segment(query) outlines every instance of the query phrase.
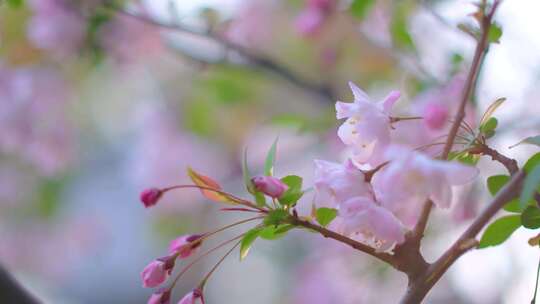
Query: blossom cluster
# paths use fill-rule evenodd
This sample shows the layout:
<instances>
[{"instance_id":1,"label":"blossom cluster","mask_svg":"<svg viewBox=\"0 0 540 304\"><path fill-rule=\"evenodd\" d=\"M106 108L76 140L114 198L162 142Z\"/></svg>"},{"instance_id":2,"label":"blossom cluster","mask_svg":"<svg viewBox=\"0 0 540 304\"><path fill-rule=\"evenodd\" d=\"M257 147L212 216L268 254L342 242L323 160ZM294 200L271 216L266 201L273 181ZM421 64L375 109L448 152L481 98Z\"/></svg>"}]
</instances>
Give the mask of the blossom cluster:
<instances>
[{"instance_id":1,"label":"blossom cluster","mask_svg":"<svg viewBox=\"0 0 540 304\"><path fill-rule=\"evenodd\" d=\"M392 107L400 96L399 92L393 91L380 102L372 102L366 93L352 83L349 83L355 99L352 103L336 102L337 119L346 119L339 129L338 135L342 142L350 148L352 155L342 164L319 160L315 160L316 172L315 188L316 192L315 205L338 209L338 216L333 226L340 232L349 236L357 237L383 251L390 249L393 245L403 243L406 231L413 228L419 218L423 204L429 199L439 208L449 208L452 198L452 186L462 185L471 181L477 174L477 169L458 162L450 162L436 159L426 154L403 145L397 145L392 141L391 132L407 121L399 122L391 116ZM447 116L436 110L427 110L422 118L428 127L439 126L445 123Z\"/></svg>"}]
</instances>

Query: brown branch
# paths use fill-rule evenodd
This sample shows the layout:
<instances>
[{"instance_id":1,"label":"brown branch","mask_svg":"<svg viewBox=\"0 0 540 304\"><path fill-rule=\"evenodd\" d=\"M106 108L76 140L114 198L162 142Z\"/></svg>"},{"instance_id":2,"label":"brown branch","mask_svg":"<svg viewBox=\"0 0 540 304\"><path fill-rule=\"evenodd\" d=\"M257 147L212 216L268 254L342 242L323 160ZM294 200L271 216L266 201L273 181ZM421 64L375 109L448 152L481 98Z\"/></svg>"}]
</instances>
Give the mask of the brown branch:
<instances>
[{"instance_id":1,"label":"brown branch","mask_svg":"<svg viewBox=\"0 0 540 304\"><path fill-rule=\"evenodd\" d=\"M503 206L518 195L519 195L525 175L525 171L518 171L510 181L498 194L491 203L474 221L468 228L440 258L430 265L425 273L415 281L409 283L409 287L406 294L400 303L407 304L420 303L434 285L457 259L467 251L475 247L477 243L475 239L478 234L483 228Z\"/></svg>"},{"instance_id":2,"label":"brown branch","mask_svg":"<svg viewBox=\"0 0 540 304\"><path fill-rule=\"evenodd\" d=\"M331 86L323 84L312 82L303 78L288 68L261 54L258 54L244 47L234 43L215 32L209 31L199 31L188 27L178 22L163 22L148 16L127 11L115 4L110 2L104 5L107 8L129 17L134 18L145 23L162 28L197 36L214 41L228 50L233 51L245 59L253 67L270 72L290 82L299 88L318 96L325 102L334 102L337 98L337 94ZM227 61L227 56L225 55L220 61Z\"/></svg>"},{"instance_id":3,"label":"brown branch","mask_svg":"<svg viewBox=\"0 0 540 304\"><path fill-rule=\"evenodd\" d=\"M365 253L389 264L395 267L395 260L392 254L382 252L378 252L373 248L369 246L338 233L330 230L318 225L314 224L310 222L293 216L289 218L289 222L293 225L299 226L313 230L319 233L324 237L333 239L337 241L348 245L355 249Z\"/></svg>"},{"instance_id":4,"label":"brown branch","mask_svg":"<svg viewBox=\"0 0 540 304\"><path fill-rule=\"evenodd\" d=\"M39 304L40 302L36 299L11 276L7 270L0 266L0 288L1 302L4 303L30 304Z\"/></svg>"},{"instance_id":5,"label":"brown branch","mask_svg":"<svg viewBox=\"0 0 540 304\"><path fill-rule=\"evenodd\" d=\"M479 152L484 155L491 156L492 160L496 161L503 165L508 171L511 175L512 175L516 174L519 170L518 164L516 160L505 156L497 151L498 150L493 149L486 145L482 145L477 148L479 148Z\"/></svg>"},{"instance_id":6,"label":"brown branch","mask_svg":"<svg viewBox=\"0 0 540 304\"><path fill-rule=\"evenodd\" d=\"M477 43L472 63L466 81L457 113L456 114L454 122L451 127L447 140L445 144L441 158L443 159L447 159L453 146L461 124L465 116L465 107L476 85L479 72L483 59L489 46L489 33L493 17L500 2L499 1L495 1L490 11L487 15L482 16L481 27L482 33ZM416 234L415 238L421 238L426 226L433 204L429 199L424 205L417 226L414 230Z\"/></svg>"}]
</instances>

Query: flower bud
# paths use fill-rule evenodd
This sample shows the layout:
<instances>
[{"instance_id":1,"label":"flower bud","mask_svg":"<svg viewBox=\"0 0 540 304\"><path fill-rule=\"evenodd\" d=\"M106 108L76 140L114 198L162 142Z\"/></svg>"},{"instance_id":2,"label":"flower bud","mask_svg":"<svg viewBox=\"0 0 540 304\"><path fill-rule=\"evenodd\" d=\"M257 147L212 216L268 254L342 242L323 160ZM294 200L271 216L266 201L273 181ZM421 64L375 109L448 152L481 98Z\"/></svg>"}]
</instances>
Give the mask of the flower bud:
<instances>
[{"instance_id":1,"label":"flower bud","mask_svg":"<svg viewBox=\"0 0 540 304\"><path fill-rule=\"evenodd\" d=\"M145 208L147 208L156 205L163 193L163 191L157 188L149 188L140 193L140 199L143 204L144 204Z\"/></svg>"},{"instance_id":2,"label":"flower bud","mask_svg":"<svg viewBox=\"0 0 540 304\"><path fill-rule=\"evenodd\" d=\"M181 259L187 258L193 254L196 250L202 243L201 239L202 235L184 235L172 241L169 247L169 252L172 254L178 253L178 257Z\"/></svg>"},{"instance_id":3,"label":"flower bud","mask_svg":"<svg viewBox=\"0 0 540 304\"><path fill-rule=\"evenodd\" d=\"M435 130L441 129L445 124L447 120L448 116L448 109L445 105L441 104L433 103L429 103L424 109L424 121L428 128Z\"/></svg>"},{"instance_id":4,"label":"flower bud","mask_svg":"<svg viewBox=\"0 0 540 304\"><path fill-rule=\"evenodd\" d=\"M279 179L271 176L257 176L252 178L252 182L256 190L261 192L273 198L277 198L281 197L284 192L288 189L288 186Z\"/></svg>"},{"instance_id":5,"label":"flower bud","mask_svg":"<svg viewBox=\"0 0 540 304\"><path fill-rule=\"evenodd\" d=\"M198 303L204 304L204 300L202 290L198 288L192 291L184 296L178 303L179 304L200 304Z\"/></svg>"},{"instance_id":6,"label":"flower bud","mask_svg":"<svg viewBox=\"0 0 540 304\"><path fill-rule=\"evenodd\" d=\"M157 292L152 294L147 303L148 304L169 304L170 302L170 298L171 294L170 290L162 290L164 291L159 291Z\"/></svg>"},{"instance_id":7,"label":"flower bud","mask_svg":"<svg viewBox=\"0 0 540 304\"><path fill-rule=\"evenodd\" d=\"M169 267L167 267L167 263L158 259L153 261L145 267L143 271L142 270L141 275L143 282L143 287L152 288L158 286L164 282L168 278L170 271Z\"/></svg>"}]
</instances>

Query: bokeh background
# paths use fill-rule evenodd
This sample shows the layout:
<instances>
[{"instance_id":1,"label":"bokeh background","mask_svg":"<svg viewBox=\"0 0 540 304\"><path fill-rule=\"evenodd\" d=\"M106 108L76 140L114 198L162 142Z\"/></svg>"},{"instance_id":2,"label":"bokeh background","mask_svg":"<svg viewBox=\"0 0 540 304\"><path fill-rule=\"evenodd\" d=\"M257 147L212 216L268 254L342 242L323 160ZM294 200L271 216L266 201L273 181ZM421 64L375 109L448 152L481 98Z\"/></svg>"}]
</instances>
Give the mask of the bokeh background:
<instances>
[{"instance_id":1,"label":"bokeh background","mask_svg":"<svg viewBox=\"0 0 540 304\"><path fill-rule=\"evenodd\" d=\"M220 181L231 192L245 195L241 173L242 151L247 147L252 171L261 172L266 151L279 134L277 175L299 174L308 186L313 176L313 159L342 160L347 154L336 135L335 100L353 100L346 83L353 80L377 101L393 88L402 91L397 113L420 114L427 103L440 103L453 110L474 49L474 40L458 28L458 24L472 24L472 1L415 0L331 1L325 9L314 9L317 1L287 0L153 0L106 5L101 0L3 0L0 7L0 262L26 287L46 303L145 303L152 290L143 289L139 273L150 260L166 253L168 242L176 236L215 229L243 217L219 211L220 206L204 200L197 191L185 190L166 197L156 208L146 210L138 200L139 191L151 186L165 186L189 182L185 173L187 165ZM244 303L323 304L396 303L405 289L407 278L366 256L318 236L300 231L274 242L257 241L248 258L240 263L235 252L211 279L206 289L208 303ZM538 0L506 0L495 18L504 30L499 44L494 44L484 64L469 119L473 123L497 97L508 98L496 114L500 125L491 145L522 162L538 148L525 146L507 149L522 138L540 132L540 21ZM504 246L471 252L456 263L429 295L426 303L527 303L532 296L539 251L526 243L535 233L520 228ZM483 158L479 163L482 173L476 184L460 190L451 210L436 210L428 231L424 252L433 259L443 252L490 197L485 188L485 177L505 170ZM195 267L175 290L176 298L192 289L219 257L216 253ZM421 125L413 124L396 132L401 140L420 145L436 138ZM312 196L306 195L298 208L308 213ZM239 230L220 234L217 241L236 235Z\"/></svg>"}]
</instances>

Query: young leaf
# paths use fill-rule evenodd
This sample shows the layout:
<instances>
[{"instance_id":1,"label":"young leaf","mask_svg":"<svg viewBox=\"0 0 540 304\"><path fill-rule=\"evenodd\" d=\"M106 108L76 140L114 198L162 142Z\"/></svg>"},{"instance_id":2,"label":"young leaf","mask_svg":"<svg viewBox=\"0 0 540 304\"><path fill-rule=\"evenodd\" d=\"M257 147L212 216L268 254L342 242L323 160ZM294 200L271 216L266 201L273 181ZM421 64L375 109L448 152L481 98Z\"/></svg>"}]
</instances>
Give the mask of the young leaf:
<instances>
[{"instance_id":1,"label":"young leaf","mask_svg":"<svg viewBox=\"0 0 540 304\"><path fill-rule=\"evenodd\" d=\"M538 146L540 146L540 135L536 135L538 136L534 136L528 137L513 145L508 148L513 148L519 145L524 144L530 144Z\"/></svg>"},{"instance_id":2,"label":"young leaf","mask_svg":"<svg viewBox=\"0 0 540 304\"><path fill-rule=\"evenodd\" d=\"M198 173L191 168L188 167L188 174L191 179L195 185L202 187L213 189L221 191L221 186L217 182L212 179L208 177ZM220 202L230 204L238 204L239 202L237 199L225 193L220 193L207 189L200 189L201 193L208 199L216 202Z\"/></svg>"},{"instance_id":3,"label":"young leaf","mask_svg":"<svg viewBox=\"0 0 540 304\"><path fill-rule=\"evenodd\" d=\"M509 238L514 231L518 229L521 225L520 215L508 215L510 216L505 216L498 219L489 225L482 236L478 247L479 249L484 248L491 246L495 246L501 244Z\"/></svg>"},{"instance_id":4,"label":"young leaf","mask_svg":"<svg viewBox=\"0 0 540 304\"><path fill-rule=\"evenodd\" d=\"M266 202L266 198L264 194L260 192L255 192L254 195L257 206L262 207L263 207L267 206Z\"/></svg>"},{"instance_id":5,"label":"young leaf","mask_svg":"<svg viewBox=\"0 0 540 304\"><path fill-rule=\"evenodd\" d=\"M246 188L249 193L254 194L255 190L252 182L251 181L251 174L250 174L248 165L247 160L247 147L244 151L242 166L243 178Z\"/></svg>"},{"instance_id":6,"label":"young leaf","mask_svg":"<svg viewBox=\"0 0 540 304\"><path fill-rule=\"evenodd\" d=\"M268 240L275 240L285 236L288 231L294 228L294 226L289 224L283 224L285 225L272 226L268 226L262 229L262 230L260 234L260 238Z\"/></svg>"},{"instance_id":7,"label":"young leaf","mask_svg":"<svg viewBox=\"0 0 540 304\"><path fill-rule=\"evenodd\" d=\"M267 154L265 162L264 170L264 174L268 176L272 176L273 175L277 146L278 138L276 138Z\"/></svg>"},{"instance_id":8,"label":"young leaf","mask_svg":"<svg viewBox=\"0 0 540 304\"><path fill-rule=\"evenodd\" d=\"M540 228L540 210L538 207L534 206L528 206L523 212L521 215L521 220L522 224L525 228L534 229Z\"/></svg>"},{"instance_id":9,"label":"young leaf","mask_svg":"<svg viewBox=\"0 0 540 304\"><path fill-rule=\"evenodd\" d=\"M502 29L497 23L492 23L494 24L491 24L488 34L488 41L491 43L500 43L500 39L502 35L503 34Z\"/></svg>"},{"instance_id":10,"label":"young leaf","mask_svg":"<svg viewBox=\"0 0 540 304\"><path fill-rule=\"evenodd\" d=\"M282 222L289 214L287 211L281 209L277 209L269 212L267 216L264 218L263 222L266 226L277 225L281 224Z\"/></svg>"},{"instance_id":11,"label":"young leaf","mask_svg":"<svg viewBox=\"0 0 540 304\"><path fill-rule=\"evenodd\" d=\"M371 8L372 8L376 1L374 0L353 0L350 7L350 11L353 16L361 20L364 19L367 14Z\"/></svg>"},{"instance_id":12,"label":"young leaf","mask_svg":"<svg viewBox=\"0 0 540 304\"><path fill-rule=\"evenodd\" d=\"M495 100L487 109L485 113L484 113L480 122L480 124L481 126L485 124L488 121L499 106L503 104L506 99L507 98L500 98L496 100Z\"/></svg>"},{"instance_id":13,"label":"young leaf","mask_svg":"<svg viewBox=\"0 0 540 304\"><path fill-rule=\"evenodd\" d=\"M259 226L248 231L244 236L241 241L240 246L240 260L243 260L248 254L252 245L257 238L258 238L262 230Z\"/></svg>"},{"instance_id":14,"label":"young leaf","mask_svg":"<svg viewBox=\"0 0 540 304\"><path fill-rule=\"evenodd\" d=\"M496 175L490 176L487 180L487 186L490 193L495 196L502 187L510 180L510 176L506 175ZM503 207L503 209L509 212L520 213L521 211L519 205L519 200L517 198L512 200Z\"/></svg>"},{"instance_id":15,"label":"young leaf","mask_svg":"<svg viewBox=\"0 0 540 304\"><path fill-rule=\"evenodd\" d=\"M495 130L498 124L498 120L494 117L490 117L484 124L480 126L480 131L485 134L491 132Z\"/></svg>"},{"instance_id":16,"label":"young leaf","mask_svg":"<svg viewBox=\"0 0 540 304\"><path fill-rule=\"evenodd\" d=\"M540 153L537 153L535 154L529 158L523 167L524 170L529 174L531 173L533 169L539 165L540 165Z\"/></svg>"},{"instance_id":17,"label":"young leaf","mask_svg":"<svg viewBox=\"0 0 540 304\"><path fill-rule=\"evenodd\" d=\"M521 192L520 199L520 209L523 210L529 201L533 198L535 193L539 187L540 183L540 166L536 166L527 176L524 182L523 188Z\"/></svg>"},{"instance_id":18,"label":"young leaf","mask_svg":"<svg viewBox=\"0 0 540 304\"><path fill-rule=\"evenodd\" d=\"M337 210L332 208L328 208L322 207L323 208L318 208L316 211L316 219L319 224L324 227L328 225L336 218L337 214Z\"/></svg>"},{"instance_id":19,"label":"young leaf","mask_svg":"<svg viewBox=\"0 0 540 304\"><path fill-rule=\"evenodd\" d=\"M303 194L302 187L302 183L303 181L301 177L294 175L288 175L280 180L289 187L286 192L282 194L282 195L279 199L279 203L283 205L293 205L301 198Z\"/></svg>"}]
</instances>

